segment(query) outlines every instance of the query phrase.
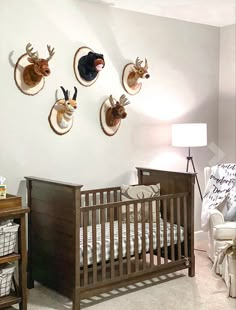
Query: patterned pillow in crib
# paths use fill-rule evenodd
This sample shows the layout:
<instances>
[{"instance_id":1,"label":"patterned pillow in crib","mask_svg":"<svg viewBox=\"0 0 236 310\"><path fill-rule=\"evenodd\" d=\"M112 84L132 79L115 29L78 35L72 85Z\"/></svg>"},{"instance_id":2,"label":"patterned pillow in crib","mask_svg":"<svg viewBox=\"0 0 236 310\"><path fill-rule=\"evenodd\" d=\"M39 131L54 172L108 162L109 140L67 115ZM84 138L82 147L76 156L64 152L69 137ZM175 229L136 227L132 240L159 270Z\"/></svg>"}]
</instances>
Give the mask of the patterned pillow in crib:
<instances>
[{"instance_id":1,"label":"patterned pillow in crib","mask_svg":"<svg viewBox=\"0 0 236 310\"><path fill-rule=\"evenodd\" d=\"M127 201L135 199L153 198L161 196L160 195L160 184L158 183L159 184L146 186L147 185L137 185L133 186L127 185L121 185L121 201ZM145 204L145 222L149 222L149 204L147 201ZM130 222L133 223L134 221L134 209L133 205L130 205L129 210L130 218ZM153 200L152 205L153 222L156 222L156 202L154 201ZM138 217L138 221L141 222L142 218L141 211L141 203L138 203L137 208ZM126 208L124 205L122 208L122 218L125 223L126 220Z\"/></svg>"}]
</instances>

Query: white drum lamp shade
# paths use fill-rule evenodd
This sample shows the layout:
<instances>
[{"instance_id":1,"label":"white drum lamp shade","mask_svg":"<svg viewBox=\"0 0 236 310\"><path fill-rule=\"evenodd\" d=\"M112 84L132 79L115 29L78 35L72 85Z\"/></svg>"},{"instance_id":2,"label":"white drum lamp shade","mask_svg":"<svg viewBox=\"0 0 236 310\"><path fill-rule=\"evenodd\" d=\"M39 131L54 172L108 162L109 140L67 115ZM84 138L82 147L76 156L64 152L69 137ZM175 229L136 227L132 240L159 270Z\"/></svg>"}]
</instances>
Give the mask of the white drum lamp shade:
<instances>
[{"instance_id":1,"label":"white drum lamp shade","mask_svg":"<svg viewBox=\"0 0 236 310\"><path fill-rule=\"evenodd\" d=\"M173 124L172 127L172 144L173 146L182 147L195 147L206 146L207 144L207 124L205 123L185 123L183 124Z\"/></svg>"}]
</instances>

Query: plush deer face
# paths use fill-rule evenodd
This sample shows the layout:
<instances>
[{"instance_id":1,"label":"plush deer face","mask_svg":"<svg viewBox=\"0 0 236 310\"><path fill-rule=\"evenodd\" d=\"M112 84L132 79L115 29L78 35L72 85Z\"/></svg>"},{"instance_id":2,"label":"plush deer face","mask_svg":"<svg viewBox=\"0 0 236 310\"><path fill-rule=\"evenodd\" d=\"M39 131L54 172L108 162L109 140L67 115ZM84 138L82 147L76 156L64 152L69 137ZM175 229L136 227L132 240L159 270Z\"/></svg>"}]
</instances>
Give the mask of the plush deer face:
<instances>
[{"instance_id":1,"label":"plush deer face","mask_svg":"<svg viewBox=\"0 0 236 310\"><path fill-rule=\"evenodd\" d=\"M110 95L109 99L111 106L112 107L108 109L106 113L106 120L107 126L108 126L112 127L117 125L121 120L127 117L127 114L125 110L124 106L129 104L130 103L124 94L119 98L121 99L114 104L114 101L112 95Z\"/></svg>"},{"instance_id":2,"label":"plush deer face","mask_svg":"<svg viewBox=\"0 0 236 310\"><path fill-rule=\"evenodd\" d=\"M124 105L123 107L118 101L117 101L115 105L116 106L111 108L112 110L111 114L112 112L112 114L115 118L119 118L123 119L126 118L127 114L125 111Z\"/></svg>"},{"instance_id":3,"label":"plush deer face","mask_svg":"<svg viewBox=\"0 0 236 310\"><path fill-rule=\"evenodd\" d=\"M33 68L34 68L35 73L39 75L43 76L47 77L46 76L50 75L51 72L48 64L48 61L44 59L40 59L36 60L32 58L28 58L28 61L33 64L34 64Z\"/></svg>"},{"instance_id":4,"label":"plush deer face","mask_svg":"<svg viewBox=\"0 0 236 310\"><path fill-rule=\"evenodd\" d=\"M135 65L133 66L133 70L129 73L127 79L127 83L130 88L134 90L140 87L141 83L139 83L139 80L144 78L148 79L150 76L147 70L148 70L148 66L146 58L145 60L145 64L143 67L142 64L143 60L142 62L137 56Z\"/></svg>"},{"instance_id":5,"label":"plush deer face","mask_svg":"<svg viewBox=\"0 0 236 310\"><path fill-rule=\"evenodd\" d=\"M55 53L53 48L52 50L48 44L47 46L49 54L49 57L45 59L41 58L39 58L38 52L33 52L33 48L29 42L26 47L26 51L28 56L29 56L27 59L31 64L25 67L23 74L23 79L24 81L27 85L32 87L37 85L41 81L42 77L46 77L50 75L51 72L48 63Z\"/></svg>"},{"instance_id":6,"label":"plush deer face","mask_svg":"<svg viewBox=\"0 0 236 310\"><path fill-rule=\"evenodd\" d=\"M148 73L148 66L146 58L145 60L145 64L143 68L141 65L143 61L139 61L141 60L137 57L136 59L136 63L134 67L138 76L141 78L145 78L147 79L151 76Z\"/></svg>"}]
</instances>

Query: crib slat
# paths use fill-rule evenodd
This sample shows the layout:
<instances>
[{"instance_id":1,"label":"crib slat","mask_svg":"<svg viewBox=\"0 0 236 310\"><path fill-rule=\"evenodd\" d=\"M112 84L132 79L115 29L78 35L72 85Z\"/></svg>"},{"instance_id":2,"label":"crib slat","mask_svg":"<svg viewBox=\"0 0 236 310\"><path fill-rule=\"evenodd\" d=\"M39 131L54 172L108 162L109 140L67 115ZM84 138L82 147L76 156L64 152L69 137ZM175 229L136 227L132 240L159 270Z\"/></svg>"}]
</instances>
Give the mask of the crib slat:
<instances>
[{"instance_id":1,"label":"crib slat","mask_svg":"<svg viewBox=\"0 0 236 310\"><path fill-rule=\"evenodd\" d=\"M171 261L175 261L175 251L174 244L175 246L174 241L174 199L170 199L170 233L171 249Z\"/></svg>"},{"instance_id":2,"label":"crib slat","mask_svg":"<svg viewBox=\"0 0 236 310\"><path fill-rule=\"evenodd\" d=\"M111 201L111 192L109 189L106 194L107 198L107 203L110 203ZM109 215L110 217L110 214L106 208L106 221L109 222L110 220Z\"/></svg>"},{"instance_id":3,"label":"crib slat","mask_svg":"<svg viewBox=\"0 0 236 310\"><path fill-rule=\"evenodd\" d=\"M100 196L99 194L100 198L100 204L103 204L104 202L103 191L101 191L99 192Z\"/></svg>"},{"instance_id":4,"label":"crib slat","mask_svg":"<svg viewBox=\"0 0 236 310\"><path fill-rule=\"evenodd\" d=\"M93 196L92 201L92 205L96 205L97 204L96 201L96 193L93 193L92 198Z\"/></svg>"},{"instance_id":5,"label":"crib slat","mask_svg":"<svg viewBox=\"0 0 236 310\"><path fill-rule=\"evenodd\" d=\"M134 245L135 261L135 271L138 271L139 269L139 259L138 242L138 225L137 208L137 203L134 203L133 205L134 211L133 209L134 213L134 242L135 240Z\"/></svg>"},{"instance_id":6,"label":"crib slat","mask_svg":"<svg viewBox=\"0 0 236 310\"><path fill-rule=\"evenodd\" d=\"M156 201L149 201L149 206L148 204L149 210L149 238L150 254L150 266L152 269L154 261L153 254L153 204L156 204ZM155 209L155 206L154 207Z\"/></svg>"},{"instance_id":7,"label":"crib slat","mask_svg":"<svg viewBox=\"0 0 236 310\"><path fill-rule=\"evenodd\" d=\"M157 264L160 265L161 263L161 255L160 238L160 201L157 201L156 208L156 243L157 259Z\"/></svg>"},{"instance_id":8,"label":"crib slat","mask_svg":"<svg viewBox=\"0 0 236 310\"><path fill-rule=\"evenodd\" d=\"M97 239L96 222L96 210L93 210L92 213L92 238L93 250L92 248L93 254L93 283L95 284L97 281Z\"/></svg>"},{"instance_id":9,"label":"crib slat","mask_svg":"<svg viewBox=\"0 0 236 310\"><path fill-rule=\"evenodd\" d=\"M89 193L86 193L85 196L85 206L89 206Z\"/></svg>"},{"instance_id":10,"label":"crib slat","mask_svg":"<svg viewBox=\"0 0 236 310\"><path fill-rule=\"evenodd\" d=\"M122 239L122 213L121 206L119 206L118 211L118 236L119 252L119 273L121 277L123 274L123 256Z\"/></svg>"},{"instance_id":11,"label":"crib slat","mask_svg":"<svg viewBox=\"0 0 236 310\"><path fill-rule=\"evenodd\" d=\"M168 257L167 240L167 200L166 198L163 202L163 226L164 232L163 230L164 244L164 262L167 263L168 261Z\"/></svg>"},{"instance_id":12,"label":"crib slat","mask_svg":"<svg viewBox=\"0 0 236 310\"><path fill-rule=\"evenodd\" d=\"M127 261L127 273L130 274L131 272L131 268L130 251L130 212L129 205L126 204L126 245Z\"/></svg>"},{"instance_id":13,"label":"crib slat","mask_svg":"<svg viewBox=\"0 0 236 310\"><path fill-rule=\"evenodd\" d=\"M107 192L107 203L110 203L111 201L111 192L109 189Z\"/></svg>"},{"instance_id":14,"label":"crib slat","mask_svg":"<svg viewBox=\"0 0 236 310\"><path fill-rule=\"evenodd\" d=\"M117 202L118 194L117 196L117 191L118 190L114 189L114 202Z\"/></svg>"},{"instance_id":15,"label":"crib slat","mask_svg":"<svg viewBox=\"0 0 236 310\"><path fill-rule=\"evenodd\" d=\"M114 202L115 202L119 201L117 200L118 198L117 191L115 188L114 193ZM115 208L114 213L114 218L116 221L118 216L117 215L117 208Z\"/></svg>"},{"instance_id":16,"label":"crib slat","mask_svg":"<svg viewBox=\"0 0 236 310\"><path fill-rule=\"evenodd\" d=\"M181 203L179 196L177 199L177 236L178 252L178 259L181 259L181 242L180 227L180 201Z\"/></svg>"},{"instance_id":17,"label":"crib slat","mask_svg":"<svg viewBox=\"0 0 236 310\"><path fill-rule=\"evenodd\" d=\"M88 218L88 214L87 212L83 212L83 269L84 281L84 285L87 285L88 283L88 253L87 248L88 250L87 235Z\"/></svg>"},{"instance_id":18,"label":"crib slat","mask_svg":"<svg viewBox=\"0 0 236 310\"><path fill-rule=\"evenodd\" d=\"M188 237L187 230L187 200L186 196L184 197L183 197L184 213L184 256L187 257L188 257L188 240L187 235Z\"/></svg>"},{"instance_id":19,"label":"crib slat","mask_svg":"<svg viewBox=\"0 0 236 310\"><path fill-rule=\"evenodd\" d=\"M114 262L114 208L110 208L109 210L110 226L110 263L111 275L111 279L113 279L115 275Z\"/></svg>"},{"instance_id":20,"label":"crib slat","mask_svg":"<svg viewBox=\"0 0 236 310\"><path fill-rule=\"evenodd\" d=\"M146 242L145 225L145 207L146 207L144 202L142 202L141 205L141 216L142 232L142 254L143 270L147 269L146 268Z\"/></svg>"},{"instance_id":21,"label":"crib slat","mask_svg":"<svg viewBox=\"0 0 236 310\"><path fill-rule=\"evenodd\" d=\"M101 241L102 259L102 280L105 280L106 278L106 256L105 245L106 247L105 240L105 210L103 209L102 208L100 212L101 224Z\"/></svg>"}]
</instances>

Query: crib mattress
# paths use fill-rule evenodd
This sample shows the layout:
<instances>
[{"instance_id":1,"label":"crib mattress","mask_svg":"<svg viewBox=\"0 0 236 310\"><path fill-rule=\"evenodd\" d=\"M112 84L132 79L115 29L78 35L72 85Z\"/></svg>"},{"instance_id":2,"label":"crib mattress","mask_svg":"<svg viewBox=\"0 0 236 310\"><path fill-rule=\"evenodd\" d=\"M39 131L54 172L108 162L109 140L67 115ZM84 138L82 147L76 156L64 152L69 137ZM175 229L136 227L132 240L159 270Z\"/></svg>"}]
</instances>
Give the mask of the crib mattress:
<instances>
[{"instance_id":1,"label":"crib mattress","mask_svg":"<svg viewBox=\"0 0 236 310\"><path fill-rule=\"evenodd\" d=\"M92 230L92 226L88 226L87 231L87 264L89 265L93 263L93 251ZM101 230L101 225L97 223L96 227L96 231L97 237L96 236L97 263L101 262L102 258L102 253ZM106 221L105 226L105 254L107 262L110 258L110 223ZM114 259L118 258L119 239L118 232L118 221L114 221ZM135 240L134 225L132 222L130 225L130 256L134 255L135 247ZM122 225L122 254L125 258L127 249L126 242L126 225L124 222ZM145 237L146 252L149 252L150 248L150 236L149 223L145 223ZM141 253L142 251L142 224L138 222L138 252ZM83 227L80 230L80 265L83 266ZM164 226L162 221L160 224L160 247L164 247ZM171 243L171 224L167 222L167 245L169 246ZM156 226L153 222L153 249L157 249ZM175 223L173 226L173 235L174 243L177 243L177 226ZM180 230L180 235L181 243L184 239L184 229L181 225Z\"/></svg>"}]
</instances>

